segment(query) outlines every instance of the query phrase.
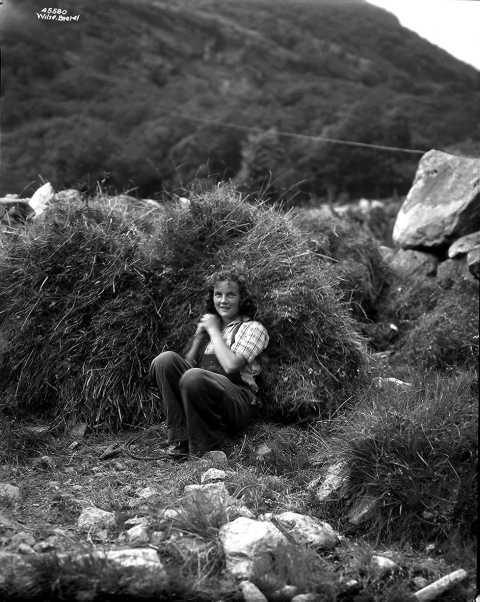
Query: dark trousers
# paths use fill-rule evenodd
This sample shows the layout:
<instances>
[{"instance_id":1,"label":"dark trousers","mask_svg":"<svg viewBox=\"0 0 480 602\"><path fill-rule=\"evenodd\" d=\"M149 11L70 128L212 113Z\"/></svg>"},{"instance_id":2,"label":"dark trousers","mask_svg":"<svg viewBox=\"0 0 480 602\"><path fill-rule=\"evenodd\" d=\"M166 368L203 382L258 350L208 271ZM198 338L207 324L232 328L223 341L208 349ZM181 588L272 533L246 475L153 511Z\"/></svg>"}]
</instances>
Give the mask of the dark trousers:
<instances>
[{"instance_id":1,"label":"dark trousers","mask_svg":"<svg viewBox=\"0 0 480 602\"><path fill-rule=\"evenodd\" d=\"M218 447L224 439L225 434L234 434L246 426L252 414L252 401L253 395L247 386L238 386L230 381L227 377L201 368L192 368L183 357L173 351L166 351L157 356L152 362L150 368L150 376L157 385L162 395L167 421L169 441L188 440L190 453L199 454Z\"/></svg>"}]
</instances>

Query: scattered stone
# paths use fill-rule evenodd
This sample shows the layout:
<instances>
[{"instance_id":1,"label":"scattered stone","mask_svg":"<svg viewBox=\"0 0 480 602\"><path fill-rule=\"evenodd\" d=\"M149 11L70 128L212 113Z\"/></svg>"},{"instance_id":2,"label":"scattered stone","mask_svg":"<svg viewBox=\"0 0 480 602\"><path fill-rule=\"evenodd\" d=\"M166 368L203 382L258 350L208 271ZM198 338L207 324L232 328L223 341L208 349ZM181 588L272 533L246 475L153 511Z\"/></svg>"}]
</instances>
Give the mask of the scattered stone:
<instances>
[{"instance_id":1,"label":"scattered stone","mask_svg":"<svg viewBox=\"0 0 480 602\"><path fill-rule=\"evenodd\" d=\"M25 543L20 543L18 546L16 551L20 554L28 555L31 554L35 554L35 551L32 546L29 545Z\"/></svg>"},{"instance_id":2,"label":"scattered stone","mask_svg":"<svg viewBox=\"0 0 480 602\"><path fill-rule=\"evenodd\" d=\"M163 531L153 531L150 537L150 543L155 546L159 546L167 537L166 533Z\"/></svg>"},{"instance_id":3,"label":"scattered stone","mask_svg":"<svg viewBox=\"0 0 480 602\"><path fill-rule=\"evenodd\" d=\"M265 461L272 455L273 451L267 444L263 443L256 448L255 453L255 459L258 461Z\"/></svg>"},{"instance_id":4,"label":"scattered stone","mask_svg":"<svg viewBox=\"0 0 480 602\"><path fill-rule=\"evenodd\" d=\"M157 490L151 487L146 487L137 491L137 495L139 498L146 499L159 495Z\"/></svg>"},{"instance_id":5,"label":"scattered stone","mask_svg":"<svg viewBox=\"0 0 480 602\"><path fill-rule=\"evenodd\" d=\"M379 245L378 249L383 260L387 263L391 263L395 254L395 250L390 247L383 245Z\"/></svg>"},{"instance_id":6,"label":"scattered stone","mask_svg":"<svg viewBox=\"0 0 480 602\"><path fill-rule=\"evenodd\" d=\"M43 553L50 552L57 549L59 546L59 539L56 535L52 535L43 540L38 542L33 545L33 550L38 553Z\"/></svg>"},{"instance_id":7,"label":"scattered stone","mask_svg":"<svg viewBox=\"0 0 480 602\"><path fill-rule=\"evenodd\" d=\"M348 519L350 523L354 525L358 525L363 522L369 519L375 511L378 502L377 498L368 495L364 495L358 500L356 502L353 507L348 514Z\"/></svg>"},{"instance_id":8,"label":"scattered stone","mask_svg":"<svg viewBox=\"0 0 480 602\"><path fill-rule=\"evenodd\" d=\"M118 456L122 451L122 447L119 443L114 443L107 446L99 457L100 460L105 460L114 457Z\"/></svg>"},{"instance_id":9,"label":"scattered stone","mask_svg":"<svg viewBox=\"0 0 480 602\"><path fill-rule=\"evenodd\" d=\"M424 577L421 576L417 576L413 578L412 582L415 587L419 589L421 589L427 586L428 584L428 580Z\"/></svg>"},{"instance_id":10,"label":"scattered stone","mask_svg":"<svg viewBox=\"0 0 480 602\"><path fill-rule=\"evenodd\" d=\"M480 231L479 231L463 236L458 239L449 247L448 252L448 258L454 258L461 255L465 255L471 251L471 250L480 245Z\"/></svg>"},{"instance_id":11,"label":"scattered stone","mask_svg":"<svg viewBox=\"0 0 480 602\"><path fill-rule=\"evenodd\" d=\"M373 379L373 384L378 388L382 388L386 385L393 385L399 388L407 391L411 389L413 385L412 383L409 383L393 377L377 377Z\"/></svg>"},{"instance_id":12,"label":"scattered stone","mask_svg":"<svg viewBox=\"0 0 480 602\"><path fill-rule=\"evenodd\" d=\"M201 484L220 481L224 481L226 478L226 473L224 470L213 468L211 468L201 475Z\"/></svg>"},{"instance_id":13,"label":"scattered stone","mask_svg":"<svg viewBox=\"0 0 480 602\"><path fill-rule=\"evenodd\" d=\"M62 201L68 203L73 203L77 201L82 201L82 195L78 190L74 189L66 189L56 193L54 197L54 201Z\"/></svg>"},{"instance_id":14,"label":"scattered stone","mask_svg":"<svg viewBox=\"0 0 480 602\"><path fill-rule=\"evenodd\" d=\"M269 599L272 602L289 602L298 592L298 587L291 585L286 585L276 590L271 594Z\"/></svg>"},{"instance_id":15,"label":"scattered stone","mask_svg":"<svg viewBox=\"0 0 480 602\"><path fill-rule=\"evenodd\" d=\"M200 510L207 515L220 511L230 505L234 504L235 500L230 496L224 482L216 482L202 485L192 484L184 487L185 501L196 504Z\"/></svg>"},{"instance_id":16,"label":"scattered stone","mask_svg":"<svg viewBox=\"0 0 480 602\"><path fill-rule=\"evenodd\" d=\"M51 456L45 455L44 456L38 457L34 459L32 463L35 468L48 469L53 470L56 466L55 461Z\"/></svg>"},{"instance_id":17,"label":"scattered stone","mask_svg":"<svg viewBox=\"0 0 480 602\"><path fill-rule=\"evenodd\" d=\"M0 483L0 503L4 503L9 504L14 503L19 501L21 496L20 493L20 489L16 486L12 485L8 483Z\"/></svg>"},{"instance_id":18,"label":"scattered stone","mask_svg":"<svg viewBox=\"0 0 480 602\"><path fill-rule=\"evenodd\" d=\"M241 517L220 527L219 536L226 558L226 567L228 571L238 578L249 579L254 575L265 575L271 571L275 563L275 556L288 545L288 541L275 525L270 522L258 521L247 518Z\"/></svg>"},{"instance_id":19,"label":"scattered stone","mask_svg":"<svg viewBox=\"0 0 480 602\"><path fill-rule=\"evenodd\" d=\"M312 546L318 549L329 549L334 547L338 542L338 535L334 529L326 522L321 521L312 517L293 512L284 512L274 516L274 523L278 525L281 529L286 531L296 544Z\"/></svg>"},{"instance_id":20,"label":"scattered stone","mask_svg":"<svg viewBox=\"0 0 480 602\"><path fill-rule=\"evenodd\" d=\"M321 602L321 599L319 595L312 593L308 593L306 594L299 594L295 596L291 599L291 602Z\"/></svg>"},{"instance_id":21,"label":"scattered stone","mask_svg":"<svg viewBox=\"0 0 480 602\"><path fill-rule=\"evenodd\" d=\"M170 508L168 508L163 511L162 518L166 520L175 520L177 519L181 516L181 512L178 510Z\"/></svg>"},{"instance_id":22,"label":"scattered stone","mask_svg":"<svg viewBox=\"0 0 480 602\"><path fill-rule=\"evenodd\" d=\"M317 500L321 502L325 502L341 489L341 488L345 486L349 477L346 462L340 461L330 466L327 471L326 475L318 478L311 482L308 486L308 490L313 491Z\"/></svg>"},{"instance_id":23,"label":"scattered stone","mask_svg":"<svg viewBox=\"0 0 480 602\"><path fill-rule=\"evenodd\" d=\"M17 550L20 545L22 544L26 545L30 547L34 546L36 542L35 538L29 533L21 531L12 536L9 546L13 551Z\"/></svg>"},{"instance_id":24,"label":"scattered stone","mask_svg":"<svg viewBox=\"0 0 480 602\"><path fill-rule=\"evenodd\" d=\"M203 460L207 460L212 463L212 465L219 467L224 467L228 466L228 459L226 455L223 451L217 450L212 450L205 453L202 457Z\"/></svg>"},{"instance_id":25,"label":"scattered stone","mask_svg":"<svg viewBox=\"0 0 480 602\"><path fill-rule=\"evenodd\" d=\"M114 461L112 465L114 469L120 472L124 472L126 469L126 468L125 464L119 461Z\"/></svg>"},{"instance_id":26,"label":"scattered stone","mask_svg":"<svg viewBox=\"0 0 480 602\"><path fill-rule=\"evenodd\" d=\"M389 558L379 555L372 555L371 560L371 565L376 571L382 575L389 573L399 568L398 564Z\"/></svg>"},{"instance_id":27,"label":"scattered stone","mask_svg":"<svg viewBox=\"0 0 480 602\"><path fill-rule=\"evenodd\" d=\"M139 524L132 527L126 532L126 536L128 542L132 544L143 544L149 542L149 537L148 528L146 524Z\"/></svg>"},{"instance_id":28,"label":"scattered stone","mask_svg":"<svg viewBox=\"0 0 480 602\"><path fill-rule=\"evenodd\" d=\"M240 581L240 588L245 602L268 602L267 599L256 585L250 581L246 580Z\"/></svg>"},{"instance_id":29,"label":"scattered stone","mask_svg":"<svg viewBox=\"0 0 480 602\"><path fill-rule=\"evenodd\" d=\"M136 516L128 519L124 521L124 525L127 526L148 525L149 521L147 517L143 516Z\"/></svg>"},{"instance_id":30,"label":"scattered stone","mask_svg":"<svg viewBox=\"0 0 480 602\"><path fill-rule=\"evenodd\" d=\"M441 283L445 283L449 281L464 280L473 280L473 276L469 271L465 257L457 257L443 261L438 265L436 278Z\"/></svg>"},{"instance_id":31,"label":"scattered stone","mask_svg":"<svg viewBox=\"0 0 480 602\"><path fill-rule=\"evenodd\" d=\"M114 513L102 510L96 507L85 507L79 517L77 523L78 528L85 531L107 529L114 526L116 521Z\"/></svg>"},{"instance_id":32,"label":"scattered stone","mask_svg":"<svg viewBox=\"0 0 480 602\"><path fill-rule=\"evenodd\" d=\"M478 280L480 280L480 246L477 246L468 252L467 257L467 263L469 272Z\"/></svg>"},{"instance_id":33,"label":"scattered stone","mask_svg":"<svg viewBox=\"0 0 480 602\"><path fill-rule=\"evenodd\" d=\"M47 182L36 190L29 201L29 205L33 210L35 214L35 218L42 214L54 198L55 192L51 184Z\"/></svg>"},{"instance_id":34,"label":"scattered stone","mask_svg":"<svg viewBox=\"0 0 480 602\"><path fill-rule=\"evenodd\" d=\"M437 271L438 259L433 255L419 251L398 249L395 253L390 262L391 268L401 277L408 278L414 275L429 276L435 276Z\"/></svg>"},{"instance_id":35,"label":"scattered stone","mask_svg":"<svg viewBox=\"0 0 480 602\"><path fill-rule=\"evenodd\" d=\"M480 219L480 176L480 159L453 155L439 151L431 150L423 155L420 160L413 184L397 215L393 230L393 241L404 248L429 247L441 247L460 237L473 232Z\"/></svg>"},{"instance_id":36,"label":"scattered stone","mask_svg":"<svg viewBox=\"0 0 480 602\"><path fill-rule=\"evenodd\" d=\"M70 430L69 434L72 438L77 439L82 439L85 435L87 428L87 424L85 423L78 423L73 426Z\"/></svg>"}]
</instances>

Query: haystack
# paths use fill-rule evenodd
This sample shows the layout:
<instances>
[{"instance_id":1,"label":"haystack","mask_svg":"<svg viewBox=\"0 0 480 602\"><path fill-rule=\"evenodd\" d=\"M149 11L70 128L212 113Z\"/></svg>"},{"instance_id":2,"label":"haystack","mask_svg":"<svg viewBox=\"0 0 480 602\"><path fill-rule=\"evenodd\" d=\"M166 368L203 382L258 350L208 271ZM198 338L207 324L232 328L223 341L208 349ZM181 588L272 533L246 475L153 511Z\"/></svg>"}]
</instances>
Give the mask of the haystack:
<instances>
[{"instance_id":1,"label":"haystack","mask_svg":"<svg viewBox=\"0 0 480 602\"><path fill-rule=\"evenodd\" d=\"M350 396L353 389L364 376L365 354L353 320L340 300L335 264L320 255L288 216L279 213L274 209L251 205L230 187L220 187L192 199L190 207L176 206L160 213L147 230L135 211L127 212L98 198L87 207L79 203L70 207L58 206L47 214L42 222L15 236L0 263L0 321L9 322L9 352L3 356L0 383L5 390L3 405L28 412L41 412L64 418L81 419L93 424L117 429L120 425L158 421L160 410L158 399L150 393L145 378L150 360L163 349L183 350L203 310L205 277L223 264L242 263L259 302L258 317L269 330L271 340L266 359L262 396L267 414L291 418L329 415Z\"/></svg>"}]
</instances>

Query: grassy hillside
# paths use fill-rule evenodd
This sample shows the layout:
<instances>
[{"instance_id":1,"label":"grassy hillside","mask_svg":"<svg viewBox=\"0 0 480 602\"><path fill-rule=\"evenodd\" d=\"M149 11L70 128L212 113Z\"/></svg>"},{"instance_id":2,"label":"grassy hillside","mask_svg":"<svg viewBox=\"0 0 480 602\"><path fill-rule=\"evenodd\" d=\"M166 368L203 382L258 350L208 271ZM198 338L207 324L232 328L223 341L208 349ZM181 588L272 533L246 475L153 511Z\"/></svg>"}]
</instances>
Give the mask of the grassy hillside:
<instances>
[{"instance_id":1,"label":"grassy hillside","mask_svg":"<svg viewBox=\"0 0 480 602\"><path fill-rule=\"evenodd\" d=\"M154 196L166 187L187 185L194 177L235 177L246 190L256 190L268 180L272 197L292 196L299 200L331 190L360 194L390 194L394 188L402 192L410 185L418 156L367 150L285 137L277 133L283 131L426 149L480 143L480 74L402 27L393 16L363 1L179 0L162 1L102 0L64 1L63 7L80 20L68 23L38 20L36 14L44 5L38 0L20 0L7 4L2 30L4 62L2 193L28 191L38 184L38 175L50 180L57 187L77 186L92 190L98 181L115 189L135 188L142 195ZM266 135L225 127L211 122L227 122L271 131Z\"/></svg>"}]
</instances>

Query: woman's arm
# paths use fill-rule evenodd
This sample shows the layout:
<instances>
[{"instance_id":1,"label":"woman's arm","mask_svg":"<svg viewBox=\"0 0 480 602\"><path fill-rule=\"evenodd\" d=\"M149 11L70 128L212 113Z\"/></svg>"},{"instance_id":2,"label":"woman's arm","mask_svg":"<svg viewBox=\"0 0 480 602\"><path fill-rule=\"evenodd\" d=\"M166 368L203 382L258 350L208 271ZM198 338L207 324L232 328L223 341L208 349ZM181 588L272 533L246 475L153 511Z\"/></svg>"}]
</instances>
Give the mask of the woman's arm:
<instances>
[{"instance_id":1,"label":"woman's arm","mask_svg":"<svg viewBox=\"0 0 480 602\"><path fill-rule=\"evenodd\" d=\"M224 341L220 327L220 321L218 317L213 314L205 314L202 318L201 323L209 335L216 356L220 364L226 373L230 374L238 372L243 368L246 363L245 359L231 351L226 342Z\"/></svg>"}]
</instances>

